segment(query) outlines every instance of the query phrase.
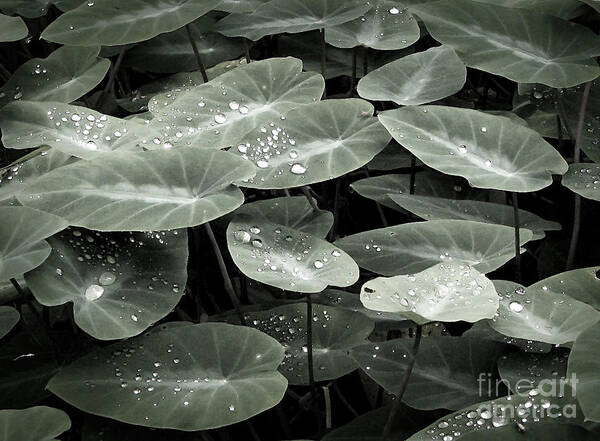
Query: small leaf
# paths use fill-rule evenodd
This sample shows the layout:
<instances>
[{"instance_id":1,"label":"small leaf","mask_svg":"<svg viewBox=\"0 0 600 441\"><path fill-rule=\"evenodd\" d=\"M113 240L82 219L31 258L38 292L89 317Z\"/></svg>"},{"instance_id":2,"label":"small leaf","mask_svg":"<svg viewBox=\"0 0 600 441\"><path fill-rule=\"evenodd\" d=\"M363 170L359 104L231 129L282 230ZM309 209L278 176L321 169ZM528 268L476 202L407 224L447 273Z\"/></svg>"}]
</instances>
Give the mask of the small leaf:
<instances>
[{"instance_id":1,"label":"small leaf","mask_svg":"<svg viewBox=\"0 0 600 441\"><path fill-rule=\"evenodd\" d=\"M192 324L184 322L167 324L141 337L105 347L81 358L65 368L50 381L48 389L69 403L86 412L148 427L167 428L189 431L212 429L245 420L274 406L283 398L288 381L276 370L283 358L283 349L277 341L254 329L220 323Z\"/></svg>"},{"instance_id":2,"label":"small leaf","mask_svg":"<svg viewBox=\"0 0 600 441\"><path fill-rule=\"evenodd\" d=\"M514 228L471 221L455 220L439 220L434 221L410 223L358 233L338 240L335 244L349 253L361 267L385 276L416 273L442 262L461 262L472 266L480 272L487 273L497 269L515 256L514 243ZM528 230L521 230L521 245L532 239L532 233Z\"/></svg>"},{"instance_id":3,"label":"small leaf","mask_svg":"<svg viewBox=\"0 0 600 441\"><path fill-rule=\"evenodd\" d=\"M0 441L49 441L67 430L71 427L71 422L67 414L60 410L54 408L42 406L39 406L21 410L0 410L0 426L3 430L0 433Z\"/></svg>"},{"instance_id":4,"label":"small leaf","mask_svg":"<svg viewBox=\"0 0 600 441\"><path fill-rule=\"evenodd\" d=\"M562 182L564 186L583 197L597 201L600 201L600 164L580 163L574 163L569 166L569 170L564 176Z\"/></svg>"},{"instance_id":5,"label":"small leaf","mask_svg":"<svg viewBox=\"0 0 600 441\"><path fill-rule=\"evenodd\" d=\"M187 276L187 234L183 231L140 233L100 233L69 228L48 240L53 249L51 255L40 267L26 274L27 285L40 303L46 306L55 306L73 302L74 320L80 328L95 338L103 340L128 338L138 334L171 312L183 294Z\"/></svg>"},{"instance_id":6,"label":"small leaf","mask_svg":"<svg viewBox=\"0 0 600 441\"><path fill-rule=\"evenodd\" d=\"M28 35L28 29L24 21L19 17L11 17L0 13L0 43L5 42L10 42L20 40L24 38Z\"/></svg>"},{"instance_id":7,"label":"small leaf","mask_svg":"<svg viewBox=\"0 0 600 441\"><path fill-rule=\"evenodd\" d=\"M461 90L466 80L466 68L464 64L452 49L444 46L440 46L404 57L383 66L369 73L359 81L357 90L360 96L366 99L381 101L392 101L400 105L417 105L439 100L454 94Z\"/></svg>"},{"instance_id":8,"label":"small leaf","mask_svg":"<svg viewBox=\"0 0 600 441\"><path fill-rule=\"evenodd\" d=\"M379 117L384 126L388 129L395 139L419 158L423 163L444 173L465 177L474 187L521 192L529 192L544 188L552 183L552 174L564 174L568 167L561 155L537 133L504 117L487 114L479 111L441 106L424 106L422 107L409 107L383 112Z\"/></svg>"},{"instance_id":9,"label":"small leaf","mask_svg":"<svg viewBox=\"0 0 600 441\"><path fill-rule=\"evenodd\" d=\"M486 318L492 318L498 308L498 296L491 281L472 267L461 263L441 263L416 274L402 275L388 278L379 277L365 283L362 288L361 299L364 306L372 310L397 313L420 324L435 321L453 322L458 321L474 322Z\"/></svg>"},{"instance_id":10,"label":"small leaf","mask_svg":"<svg viewBox=\"0 0 600 441\"><path fill-rule=\"evenodd\" d=\"M144 231L174 229L202 224L232 211L243 203L243 193L230 183L233 179L254 174L254 168L248 163L228 153L219 151L205 151L185 148L171 151L157 151L137 153L116 153L91 161L82 161L50 172L28 187L18 197L22 204L66 217L72 225L103 231Z\"/></svg>"},{"instance_id":11,"label":"small leaf","mask_svg":"<svg viewBox=\"0 0 600 441\"><path fill-rule=\"evenodd\" d=\"M0 339L9 333L15 325L19 322L20 318L20 314L15 308L8 306L0 306Z\"/></svg>"},{"instance_id":12,"label":"small leaf","mask_svg":"<svg viewBox=\"0 0 600 441\"><path fill-rule=\"evenodd\" d=\"M68 223L62 218L25 207L0 207L0 217L2 221L0 225L0 280L7 280L18 276L40 265L49 255L51 250L48 244L44 239L67 227Z\"/></svg>"},{"instance_id":13,"label":"small leaf","mask_svg":"<svg viewBox=\"0 0 600 441\"><path fill-rule=\"evenodd\" d=\"M49 6L52 2L51 0L0 0L0 8L3 12L15 15L20 15L27 18L38 18L47 14Z\"/></svg>"}]
</instances>

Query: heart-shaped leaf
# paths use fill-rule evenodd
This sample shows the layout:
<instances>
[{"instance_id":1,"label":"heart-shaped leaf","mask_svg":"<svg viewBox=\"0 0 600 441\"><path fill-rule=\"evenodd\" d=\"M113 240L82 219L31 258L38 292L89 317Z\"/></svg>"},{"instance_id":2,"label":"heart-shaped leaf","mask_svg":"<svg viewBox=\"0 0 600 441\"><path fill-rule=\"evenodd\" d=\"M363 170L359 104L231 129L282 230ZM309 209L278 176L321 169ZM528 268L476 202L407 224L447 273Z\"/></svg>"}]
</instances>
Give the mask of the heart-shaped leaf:
<instances>
[{"instance_id":1,"label":"heart-shaped leaf","mask_svg":"<svg viewBox=\"0 0 600 441\"><path fill-rule=\"evenodd\" d=\"M520 83L540 83L557 88L570 87L596 78L600 73L600 69L594 58L600 54L600 39L590 29L553 17L533 11L502 7L495 4L485 4L468 0L443 0L415 5L410 9L424 21L433 38L453 48L468 66L505 77Z\"/></svg>"},{"instance_id":2,"label":"heart-shaped leaf","mask_svg":"<svg viewBox=\"0 0 600 441\"><path fill-rule=\"evenodd\" d=\"M472 267L458 262L438 264L419 273L392 277L379 277L364 283L361 293L361 301L366 308L378 311L399 313L409 319L421 324L433 321L453 322L458 321L474 322L486 318L492 318L498 308L498 296L492 282Z\"/></svg>"},{"instance_id":3,"label":"heart-shaped leaf","mask_svg":"<svg viewBox=\"0 0 600 441\"><path fill-rule=\"evenodd\" d=\"M331 45L340 48L352 48L358 46L362 46L379 50L397 50L410 46L418 40L420 35L420 30L416 20L405 7L393 1L385 0L378 0L363 16L343 24L327 28L325 32L325 41Z\"/></svg>"},{"instance_id":4,"label":"heart-shaped leaf","mask_svg":"<svg viewBox=\"0 0 600 441\"><path fill-rule=\"evenodd\" d=\"M503 281L495 281L496 290L500 296L500 304L497 315L490 323L495 330L507 336L539 341L554 344L563 344L575 341L578 335L600 319L600 313L592 307L584 303L571 298L566 293L553 291L546 287L540 282L527 288L513 282Z\"/></svg>"},{"instance_id":5,"label":"heart-shaped leaf","mask_svg":"<svg viewBox=\"0 0 600 441\"><path fill-rule=\"evenodd\" d=\"M227 231L228 248L234 262L243 273L250 278L266 284L290 291L310 293L323 291L328 285L346 287L358 281L359 272L358 267L351 257L331 244L315 236L295 230L286 226L261 220L247 215L239 215L229 225Z\"/></svg>"},{"instance_id":6,"label":"heart-shaped leaf","mask_svg":"<svg viewBox=\"0 0 600 441\"><path fill-rule=\"evenodd\" d=\"M304 196L296 196L294 197L283 197L263 200L245 204L234 212L237 215L247 215L251 217L259 223L266 222L274 223L286 226L299 232L307 233L318 237L323 238L327 235L333 224L333 213L323 210L315 210Z\"/></svg>"},{"instance_id":7,"label":"heart-shaped leaf","mask_svg":"<svg viewBox=\"0 0 600 441\"><path fill-rule=\"evenodd\" d=\"M514 227L514 211L512 206L480 201L450 199L402 194L389 194L388 197L402 208L426 220L461 219L487 223L504 225ZM519 210L519 227L533 231L533 239L540 239L544 237L546 230L552 231L561 229L561 225L555 222L547 221L536 215L525 210Z\"/></svg>"},{"instance_id":8,"label":"heart-shaped leaf","mask_svg":"<svg viewBox=\"0 0 600 441\"><path fill-rule=\"evenodd\" d=\"M3 430L0 433L0 441L51 441L55 437L68 430L71 426L71 422L67 414L61 410L49 407L40 406L30 408L21 410L0 410L0 426Z\"/></svg>"},{"instance_id":9,"label":"heart-shaped leaf","mask_svg":"<svg viewBox=\"0 0 600 441\"><path fill-rule=\"evenodd\" d=\"M595 267L583 268L560 273L542 280L530 286L530 288L540 289L545 292L550 292L558 294L565 294L572 298L588 304L598 310L600 310L600 267Z\"/></svg>"},{"instance_id":10,"label":"heart-shaped leaf","mask_svg":"<svg viewBox=\"0 0 600 441\"><path fill-rule=\"evenodd\" d=\"M22 204L63 216L69 220L70 224L100 231L141 231L175 229L202 224L232 211L243 203L243 193L230 183L234 179L255 174L252 165L228 153L219 151L208 151L184 148L171 151L156 151L137 153L115 153L90 161L82 161L50 172L25 189L18 198Z\"/></svg>"},{"instance_id":11,"label":"heart-shaped leaf","mask_svg":"<svg viewBox=\"0 0 600 441\"><path fill-rule=\"evenodd\" d=\"M97 233L71 229L62 232L48 240L53 249L51 255L41 266L26 274L27 285L40 303L46 306L55 306L73 301L74 319L80 328L95 338L103 340L127 338L138 334L171 312L183 294L187 276L187 234L183 231L140 233Z\"/></svg>"},{"instance_id":12,"label":"heart-shaped leaf","mask_svg":"<svg viewBox=\"0 0 600 441\"><path fill-rule=\"evenodd\" d=\"M478 379L483 374L495 372L496 363L505 345L477 339L444 336L423 338L416 359L412 354L413 339L398 339L382 342L363 344L352 349L351 355L367 375L392 394L398 394L403 386L404 376L408 366L414 358L415 362L410 378L402 399L408 405L417 409L458 409L480 401L487 392L487 388L483 390Z\"/></svg>"},{"instance_id":13,"label":"heart-shaped leaf","mask_svg":"<svg viewBox=\"0 0 600 441\"><path fill-rule=\"evenodd\" d=\"M169 93L156 96L149 102L149 110L155 116L151 127L157 127L172 144L182 144L210 148L223 148L236 144L247 135L254 133L257 127L279 119L284 113L293 108L319 100L324 90L324 80L320 75L302 72L302 61L291 58L274 58L248 64L226 73L205 84L177 94Z\"/></svg>"},{"instance_id":14,"label":"heart-shaped leaf","mask_svg":"<svg viewBox=\"0 0 600 441\"><path fill-rule=\"evenodd\" d=\"M189 431L210 429L232 424L247 419L276 405L286 392L287 380L276 370L283 358L284 350L276 340L254 329L220 323L211 323L196 325L184 322L176 322L132 340L114 344L87 355L65 368L49 382L48 389L69 403L87 412L132 424Z\"/></svg>"},{"instance_id":15,"label":"heart-shaped leaf","mask_svg":"<svg viewBox=\"0 0 600 441\"><path fill-rule=\"evenodd\" d=\"M28 35L28 29L24 21L19 17L11 17L0 13L0 43L5 42L10 42L20 40L24 38Z\"/></svg>"},{"instance_id":16,"label":"heart-shaped leaf","mask_svg":"<svg viewBox=\"0 0 600 441\"><path fill-rule=\"evenodd\" d=\"M579 163L569 165L569 171L563 176L562 184L574 192L583 197L597 201L600 201L600 164Z\"/></svg>"},{"instance_id":17,"label":"heart-shaped leaf","mask_svg":"<svg viewBox=\"0 0 600 441\"><path fill-rule=\"evenodd\" d=\"M49 255L51 250L49 244L43 240L68 226L68 222L57 216L24 207L0 207L0 217L2 221L0 225L0 280L7 280L18 276L40 265Z\"/></svg>"},{"instance_id":18,"label":"heart-shaped leaf","mask_svg":"<svg viewBox=\"0 0 600 441\"><path fill-rule=\"evenodd\" d=\"M22 99L32 101L51 101L69 103L81 97L93 89L102 81L110 66L110 60L98 57L100 47L93 47L85 48L64 46L51 53L46 59L34 58L21 65L9 80L0 90L0 107L14 100Z\"/></svg>"},{"instance_id":19,"label":"heart-shaped leaf","mask_svg":"<svg viewBox=\"0 0 600 441\"><path fill-rule=\"evenodd\" d=\"M324 305L314 304L313 308L312 329L314 377L316 381L326 381L342 377L357 368L355 362L349 357L348 352L352 347L362 344L375 328L373 322L362 314ZM292 385L309 385L308 364L306 304L299 303L279 307L266 311L248 313L247 319L248 323L279 341L285 348L286 354L279 370Z\"/></svg>"},{"instance_id":20,"label":"heart-shaped leaf","mask_svg":"<svg viewBox=\"0 0 600 441\"><path fill-rule=\"evenodd\" d=\"M520 352L512 352L501 357L498 361L498 370L505 386L509 388L512 393L523 395L528 395L531 390L546 387L550 384L558 382L566 382L567 370L567 361L569 357L569 351L565 350L557 350L546 354L537 354Z\"/></svg>"},{"instance_id":21,"label":"heart-shaped leaf","mask_svg":"<svg viewBox=\"0 0 600 441\"><path fill-rule=\"evenodd\" d=\"M381 101L392 101L400 105L416 105L423 104L438 100L454 94L461 90L466 80L466 68L464 64L452 48L441 46L404 57L383 66L369 73L359 81L357 89L360 96L366 99Z\"/></svg>"},{"instance_id":22,"label":"heart-shaped leaf","mask_svg":"<svg viewBox=\"0 0 600 441\"><path fill-rule=\"evenodd\" d=\"M258 167L256 176L246 181L237 180L239 185L254 188L276 189L302 186L335 178L361 167L372 159L378 153L383 150L390 140L389 134L373 115L374 109L370 103L357 99L323 101L294 109L285 114L285 119L271 121L241 140L239 145L231 151L250 161Z\"/></svg>"},{"instance_id":23,"label":"heart-shaped leaf","mask_svg":"<svg viewBox=\"0 0 600 441\"><path fill-rule=\"evenodd\" d=\"M0 339L9 333L15 325L19 322L20 318L20 314L15 308L8 306L0 306Z\"/></svg>"},{"instance_id":24,"label":"heart-shaped leaf","mask_svg":"<svg viewBox=\"0 0 600 441\"><path fill-rule=\"evenodd\" d=\"M362 0L273 0L259 7L250 14L242 14L234 13L217 23L216 30L227 36L242 36L255 41L265 36L282 33L297 33L339 25L359 17L371 8L369 3Z\"/></svg>"},{"instance_id":25,"label":"heart-shaped leaf","mask_svg":"<svg viewBox=\"0 0 600 441\"><path fill-rule=\"evenodd\" d=\"M361 267L385 276L390 276L416 273L442 262L461 262L472 266L480 272L487 273L499 268L515 256L514 243L514 228L471 221L455 220L439 220L434 221L410 223L358 233L338 240L335 244L349 253ZM528 230L521 230L521 245L532 239L532 233Z\"/></svg>"},{"instance_id":26,"label":"heart-shaped leaf","mask_svg":"<svg viewBox=\"0 0 600 441\"><path fill-rule=\"evenodd\" d=\"M200 17L218 5L221 0L128 0L125 4L119 0L104 0L92 2L84 2L79 6L60 16L45 29L40 37L50 41L75 46L106 46L123 45L143 41L163 33L176 30Z\"/></svg>"},{"instance_id":27,"label":"heart-shaped leaf","mask_svg":"<svg viewBox=\"0 0 600 441\"><path fill-rule=\"evenodd\" d=\"M538 191L552 183L552 174L564 174L568 167L561 155L537 133L504 117L473 110L439 106L424 106L422 107L407 107L382 113L378 117L395 139L427 165L444 173L465 177L474 187L520 192Z\"/></svg>"}]
</instances>

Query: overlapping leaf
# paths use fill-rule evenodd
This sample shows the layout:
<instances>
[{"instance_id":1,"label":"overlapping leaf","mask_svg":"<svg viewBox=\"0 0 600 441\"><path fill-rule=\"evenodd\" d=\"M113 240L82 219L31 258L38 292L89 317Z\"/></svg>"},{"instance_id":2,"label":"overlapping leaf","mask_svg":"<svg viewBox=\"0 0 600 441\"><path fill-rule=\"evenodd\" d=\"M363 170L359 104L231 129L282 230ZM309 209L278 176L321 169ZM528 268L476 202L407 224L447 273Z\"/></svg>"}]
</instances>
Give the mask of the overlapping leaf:
<instances>
[{"instance_id":1,"label":"overlapping leaf","mask_svg":"<svg viewBox=\"0 0 600 441\"><path fill-rule=\"evenodd\" d=\"M20 318L20 314L15 308L8 306L0 306L0 339L9 333L15 325L19 322Z\"/></svg>"},{"instance_id":2,"label":"overlapping leaf","mask_svg":"<svg viewBox=\"0 0 600 441\"><path fill-rule=\"evenodd\" d=\"M179 322L162 326L157 330L136 339L114 344L87 355L65 368L50 381L48 388L56 395L86 412L115 419L123 422L151 427L170 428L189 431L209 429L232 424L247 419L276 405L283 397L288 382L276 370L283 358L283 349L277 341L254 329L220 323L196 324Z\"/></svg>"},{"instance_id":3,"label":"overlapping leaf","mask_svg":"<svg viewBox=\"0 0 600 441\"><path fill-rule=\"evenodd\" d=\"M0 433L0 441L50 441L71 427L71 422L67 414L61 410L44 406L39 406L21 410L0 410L0 426L3 430Z\"/></svg>"},{"instance_id":4,"label":"overlapping leaf","mask_svg":"<svg viewBox=\"0 0 600 441\"><path fill-rule=\"evenodd\" d=\"M512 393L524 395L528 395L531 390L541 388L549 389L552 387L560 386L561 382L566 385L567 379L567 361L569 357L569 351L563 349L559 349L550 353L544 354L536 354L520 352L512 352L501 357L498 361L498 370L503 381Z\"/></svg>"},{"instance_id":5,"label":"overlapping leaf","mask_svg":"<svg viewBox=\"0 0 600 441\"><path fill-rule=\"evenodd\" d=\"M233 210L242 204L244 199L242 192L230 182L244 176L249 177L254 174L254 166L228 153L217 151L203 151L187 148L170 151L156 151L137 153L115 153L90 161L83 161L57 169L45 175L24 190L17 198L22 204L65 217L73 225L101 231L137 231L164 230L198 225L219 217Z\"/></svg>"},{"instance_id":6,"label":"overlapping leaf","mask_svg":"<svg viewBox=\"0 0 600 441\"><path fill-rule=\"evenodd\" d=\"M564 186L583 197L597 201L600 201L600 164L577 163L569 165L569 170L564 176L562 182Z\"/></svg>"},{"instance_id":7,"label":"overlapping leaf","mask_svg":"<svg viewBox=\"0 0 600 441\"><path fill-rule=\"evenodd\" d=\"M5 42L10 42L20 40L24 38L28 35L28 29L26 25L23 20L19 17L11 17L0 13L0 43Z\"/></svg>"}]
</instances>

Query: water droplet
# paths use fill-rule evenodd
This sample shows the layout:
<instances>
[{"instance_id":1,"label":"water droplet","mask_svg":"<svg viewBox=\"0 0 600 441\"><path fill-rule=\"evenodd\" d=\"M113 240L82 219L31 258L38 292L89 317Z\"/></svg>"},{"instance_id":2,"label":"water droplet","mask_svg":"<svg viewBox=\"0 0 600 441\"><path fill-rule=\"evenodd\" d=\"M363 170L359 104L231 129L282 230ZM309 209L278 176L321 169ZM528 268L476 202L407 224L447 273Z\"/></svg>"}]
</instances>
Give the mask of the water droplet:
<instances>
[{"instance_id":1,"label":"water droplet","mask_svg":"<svg viewBox=\"0 0 600 441\"><path fill-rule=\"evenodd\" d=\"M229 108L232 110L238 110L240 106L236 101L231 101L229 104Z\"/></svg>"},{"instance_id":2,"label":"water droplet","mask_svg":"<svg viewBox=\"0 0 600 441\"><path fill-rule=\"evenodd\" d=\"M399 14L400 10L398 8L394 7L393 6L390 10L389 8L389 13L393 15L395 15Z\"/></svg>"},{"instance_id":3,"label":"water droplet","mask_svg":"<svg viewBox=\"0 0 600 441\"><path fill-rule=\"evenodd\" d=\"M104 288L101 286L94 284L88 287L85 292L85 296L88 301L94 301L98 299L102 296L104 292Z\"/></svg>"},{"instance_id":4,"label":"water droplet","mask_svg":"<svg viewBox=\"0 0 600 441\"><path fill-rule=\"evenodd\" d=\"M113 284L115 282L116 278L115 274L109 272L105 272L100 275L98 280L99 280L100 285L106 286L109 285Z\"/></svg>"},{"instance_id":5,"label":"water droplet","mask_svg":"<svg viewBox=\"0 0 600 441\"><path fill-rule=\"evenodd\" d=\"M291 173L298 175L301 175L305 173L307 169L302 165L298 163L296 163L292 165L291 170L290 168Z\"/></svg>"},{"instance_id":6,"label":"water droplet","mask_svg":"<svg viewBox=\"0 0 600 441\"><path fill-rule=\"evenodd\" d=\"M323 268L324 264L321 260L316 260L314 263L314 267L318 269L319 269Z\"/></svg>"},{"instance_id":7,"label":"water droplet","mask_svg":"<svg viewBox=\"0 0 600 441\"><path fill-rule=\"evenodd\" d=\"M222 124L226 122L226 117L224 114L220 113L219 113L214 116L215 123Z\"/></svg>"},{"instance_id":8,"label":"water droplet","mask_svg":"<svg viewBox=\"0 0 600 441\"><path fill-rule=\"evenodd\" d=\"M251 235L246 231L240 230L235 232L234 233L234 238L238 241L244 243L249 243L251 239Z\"/></svg>"},{"instance_id":9,"label":"water droplet","mask_svg":"<svg viewBox=\"0 0 600 441\"><path fill-rule=\"evenodd\" d=\"M516 301L512 301L509 305L510 310L514 312L519 313L522 311L523 311L524 307L520 302Z\"/></svg>"}]
</instances>

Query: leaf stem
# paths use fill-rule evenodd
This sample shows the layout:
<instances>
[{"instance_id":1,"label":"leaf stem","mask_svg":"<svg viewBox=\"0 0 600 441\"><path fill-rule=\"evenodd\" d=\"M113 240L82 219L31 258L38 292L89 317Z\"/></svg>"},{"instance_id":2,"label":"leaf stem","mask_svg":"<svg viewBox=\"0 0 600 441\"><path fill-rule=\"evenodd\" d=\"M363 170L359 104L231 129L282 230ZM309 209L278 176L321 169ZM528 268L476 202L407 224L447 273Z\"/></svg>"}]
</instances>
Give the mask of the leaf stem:
<instances>
[{"instance_id":1,"label":"leaf stem","mask_svg":"<svg viewBox=\"0 0 600 441\"><path fill-rule=\"evenodd\" d=\"M398 392L396 395L393 405L382 433L381 440L384 441L389 438L393 424L401 405L402 399L408 384L416 359L417 354L419 349L422 337L422 325L417 325L415 338L412 350L411 359L407 367L402 383Z\"/></svg>"},{"instance_id":2,"label":"leaf stem","mask_svg":"<svg viewBox=\"0 0 600 441\"><path fill-rule=\"evenodd\" d=\"M306 306L307 347L308 366L308 370L309 384L312 390L314 390L315 384L314 375L313 352L313 336L312 329L313 319L313 315L312 298L310 294L307 294L306 299Z\"/></svg>"},{"instance_id":3,"label":"leaf stem","mask_svg":"<svg viewBox=\"0 0 600 441\"><path fill-rule=\"evenodd\" d=\"M573 268L578 242L581 224L581 197L577 194L575 194L574 205L574 216L573 227L568 254L566 266L566 269L569 270ZM585 84L580 109L574 148L574 163L580 162L582 137L584 121L592 83L591 81Z\"/></svg>"},{"instance_id":4,"label":"leaf stem","mask_svg":"<svg viewBox=\"0 0 600 441\"><path fill-rule=\"evenodd\" d=\"M348 92L348 96L351 97L353 94L357 76L357 47L352 48L352 65L351 82L350 87Z\"/></svg>"},{"instance_id":5,"label":"leaf stem","mask_svg":"<svg viewBox=\"0 0 600 441\"><path fill-rule=\"evenodd\" d=\"M331 399L330 390L329 386L322 386L322 388L324 393L325 405L325 428L328 429L328 430L332 428L332 414Z\"/></svg>"},{"instance_id":6,"label":"leaf stem","mask_svg":"<svg viewBox=\"0 0 600 441\"><path fill-rule=\"evenodd\" d=\"M249 46L248 39L244 37L242 37L244 47L245 59L247 64L251 64L250 50Z\"/></svg>"},{"instance_id":7,"label":"leaf stem","mask_svg":"<svg viewBox=\"0 0 600 441\"><path fill-rule=\"evenodd\" d=\"M108 95L113 88L115 82L116 76L121 64L125 54L127 50L127 47L123 47L120 52L114 64L111 68L108 81L105 87L99 97L94 106L96 109L100 109L103 105Z\"/></svg>"},{"instance_id":8,"label":"leaf stem","mask_svg":"<svg viewBox=\"0 0 600 441\"><path fill-rule=\"evenodd\" d=\"M325 32L324 28L321 28L319 32L320 32L320 41L321 63L321 73L324 79L326 78L326 49ZM326 88L324 91L324 99L326 96Z\"/></svg>"},{"instance_id":9,"label":"leaf stem","mask_svg":"<svg viewBox=\"0 0 600 441\"><path fill-rule=\"evenodd\" d=\"M416 175L416 157L415 155L411 153L410 178L409 194L412 195L416 194L415 193Z\"/></svg>"},{"instance_id":10,"label":"leaf stem","mask_svg":"<svg viewBox=\"0 0 600 441\"><path fill-rule=\"evenodd\" d=\"M515 191L511 193L512 199L513 210L514 224L514 231L515 263L515 280L517 283L521 283L521 265L520 242L520 217L518 199L518 195Z\"/></svg>"},{"instance_id":11,"label":"leaf stem","mask_svg":"<svg viewBox=\"0 0 600 441\"><path fill-rule=\"evenodd\" d=\"M245 326L246 324L245 318L241 310L240 302L235 291L221 252L213 231L209 223L207 221L204 225L212 246L218 262L219 268L223 277L224 287L232 302L241 324Z\"/></svg>"},{"instance_id":12,"label":"leaf stem","mask_svg":"<svg viewBox=\"0 0 600 441\"><path fill-rule=\"evenodd\" d=\"M310 205L314 211L318 211L319 209L315 201L312 197L310 193L310 189L308 186L304 186L300 188L302 192L306 198Z\"/></svg>"},{"instance_id":13,"label":"leaf stem","mask_svg":"<svg viewBox=\"0 0 600 441\"><path fill-rule=\"evenodd\" d=\"M208 82L209 80L203 63L197 46L192 34L189 24L185 26L187 32L188 38L195 56L198 65L204 82Z\"/></svg>"},{"instance_id":14,"label":"leaf stem","mask_svg":"<svg viewBox=\"0 0 600 441\"><path fill-rule=\"evenodd\" d=\"M366 47L364 47L363 60L363 76L366 76L368 73L368 48Z\"/></svg>"},{"instance_id":15,"label":"leaf stem","mask_svg":"<svg viewBox=\"0 0 600 441\"><path fill-rule=\"evenodd\" d=\"M335 190L333 208L333 217L334 215L333 224L329 236L329 240L332 241L335 239L336 231L338 223L339 213L339 196L341 189L341 178L337 178L335 185Z\"/></svg>"}]
</instances>

